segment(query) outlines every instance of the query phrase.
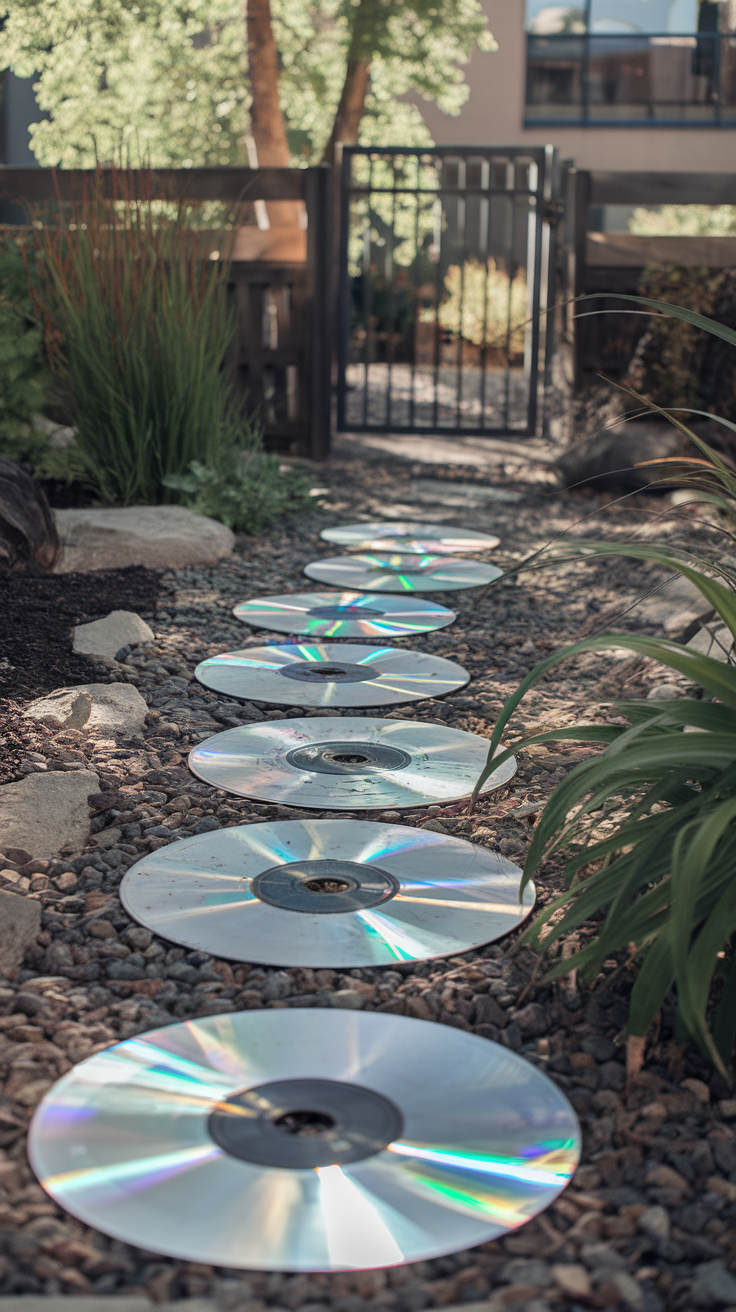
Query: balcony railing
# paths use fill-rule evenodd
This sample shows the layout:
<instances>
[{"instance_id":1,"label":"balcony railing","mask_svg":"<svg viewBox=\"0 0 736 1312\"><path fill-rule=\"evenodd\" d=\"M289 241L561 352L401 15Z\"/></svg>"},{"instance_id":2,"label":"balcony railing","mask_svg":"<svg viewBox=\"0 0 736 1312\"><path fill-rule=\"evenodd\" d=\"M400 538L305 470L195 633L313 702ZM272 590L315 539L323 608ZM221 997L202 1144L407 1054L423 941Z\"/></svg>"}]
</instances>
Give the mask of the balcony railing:
<instances>
[{"instance_id":1,"label":"balcony railing","mask_svg":"<svg viewBox=\"0 0 736 1312\"><path fill-rule=\"evenodd\" d=\"M525 124L538 125L736 127L736 36L710 32L693 35L528 35Z\"/></svg>"}]
</instances>

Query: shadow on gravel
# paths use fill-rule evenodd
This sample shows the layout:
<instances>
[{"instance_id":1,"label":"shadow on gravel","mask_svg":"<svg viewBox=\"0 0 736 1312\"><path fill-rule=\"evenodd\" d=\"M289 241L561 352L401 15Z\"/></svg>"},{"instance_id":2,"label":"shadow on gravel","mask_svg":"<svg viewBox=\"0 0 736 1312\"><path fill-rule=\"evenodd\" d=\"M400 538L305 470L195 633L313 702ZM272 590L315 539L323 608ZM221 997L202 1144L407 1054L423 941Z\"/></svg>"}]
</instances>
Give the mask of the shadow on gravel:
<instances>
[{"instance_id":1,"label":"shadow on gravel","mask_svg":"<svg viewBox=\"0 0 736 1312\"><path fill-rule=\"evenodd\" d=\"M90 682L96 668L90 660L72 652L72 632L74 625L100 619L115 609L135 611L144 617L154 615L162 571L131 565L125 569L73 574L35 576L11 573L0 574L0 610L3 620L0 636L0 697L24 699L56 688Z\"/></svg>"}]
</instances>

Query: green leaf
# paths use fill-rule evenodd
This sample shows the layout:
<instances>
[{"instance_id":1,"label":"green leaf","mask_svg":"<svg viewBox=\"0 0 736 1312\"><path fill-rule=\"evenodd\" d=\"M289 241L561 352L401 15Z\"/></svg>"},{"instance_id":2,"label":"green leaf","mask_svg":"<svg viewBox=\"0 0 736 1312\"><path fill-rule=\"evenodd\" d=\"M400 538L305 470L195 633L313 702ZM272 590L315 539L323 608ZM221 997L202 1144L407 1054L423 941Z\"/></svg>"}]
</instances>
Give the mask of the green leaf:
<instances>
[{"instance_id":1,"label":"green leaf","mask_svg":"<svg viewBox=\"0 0 736 1312\"><path fill-rule=\"evenodd\" d=\"M575 967L584 978L596 979L605 959L616 953L633 953L640 967L631 996L629 1031L632 1040L644 1037L671 990L677 994L677 1035L693 1038L723 1072L727 1071L736 1037L736 666L704 656L668 639L608 633L573 643L541 661L504 705L490 741L488 759L473 797L500 763L534 743L567 740L601 744L602 751L575 766L553 792L536 825L522 874L521 893L546 859L565 852L565 890L537 915L520 939L544 954L573 932L583 931L581 945L572 957L553 962L546 976L553 979ZM660 663L703 687L713 700L682 698L665 703L621 701L614 708L626 724L583 725L533 735L502 751L505 728L528 690L560 660L616 645ZM707 558L678 545L575 540L563 556L538 553L506 571L505 577L576 559L625 556L669 568L690 580L736 638L736 573L729 559ZM701 451L703 459L662 462L671 472L665 482L694 481L708 501L736 519L736 472L672 413L647 402L648 407L670 419ZM700 317L660 303L646 302L705 328L714 326ZM724 991L711 1021L709 1010L715 978L724 980ZM725 329L717 334L736 344L736 333ZM615 829L606 819L615 808Z\"/></svg>"},{"instance_id":2,"label":"green leaf","mask_svg":"<svg viewBox=\"0 0 736 1312\"><path fill-rule=\"evenodd\" d=\"M667 937L662 935L651 947L646 956L632 990L628 1024L628 1033L642 1037L647 1034L671 987L675 976L671 947Z\"/></svg>"},{"instance_id":3,"label":"green leaf","mask_svg":"<svg viewBox=\"0 0 736 1312\"><path fill-rule=\"evenodd\" d=\"M722 1065L722 1070L726 1068L731 1057L736 1039L736 954L731 943L732 956L728 967L720 1000L715 1011L712 1028L713 1040Z\"/></svg>"},{"instance_id":4,"label":"green leaf","mask_svg":"<svg viewBox=\"0 0 736 1312\"><path fill-rule=\"evenodd\" d=\"M658 313L684 321L736 346L736 331L695 312L670 303L639 296L615 293L615 298L621 300L647 306ZM578 297L579 301L599 299L602 293ZM610 299L611 294L606 292L606 296Z\"/></svg>"},{"instance_id":5,"label":"green leaf","mask_svg":"<svg viewBox=\"0 0 736 1312\"><path fill-rule=\"evenodd\" d=\"M497 764L511 756L511 751L494 761L494 755L500 743L504 728L528 690L550 669L564 659L589 651L599 651L614 646L624 647L655 660L684 674L696 684L700 684L730 707L736 710L736 671L731 667L669 640L621 634L617 635L599 635L568 646L553 654L538 664L522 682L517 690L505 703L491 738L487 762L473 791L473 802ZM517 743L514 751L520 751L533 738ZM733 625L736 630L736 607L734 607Z\"/></svg>"}]
</instances>

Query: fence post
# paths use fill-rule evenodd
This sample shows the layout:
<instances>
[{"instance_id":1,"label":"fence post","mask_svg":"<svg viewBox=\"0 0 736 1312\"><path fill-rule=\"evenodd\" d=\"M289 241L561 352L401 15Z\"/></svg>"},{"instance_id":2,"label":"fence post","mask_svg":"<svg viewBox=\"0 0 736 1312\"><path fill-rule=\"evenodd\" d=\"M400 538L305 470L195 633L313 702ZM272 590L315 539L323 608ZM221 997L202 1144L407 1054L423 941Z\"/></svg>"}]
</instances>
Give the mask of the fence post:
<instances>
[{"instance_id":1,"label":"fence post","mask_svg":"<svg viewBox=\"0 0 736 1312\"><path fill-rule=\"evenodd\" d=\"M330 449L331 423L331 361L332 339L329 255L331 248L332 215L331 208L331 169L322 165L305 170L305 198L307 214L307 256L310 339L308 346L308 380L310 457L316 460L326 459Z\"/></svg>"},{"instance_id":2,"label":"fence post","mask_svg":"<svg viewBox=\"0 0 736 1312\"><path fill-rule=\"evenodd\" d=\"M574 260L574 297L582 296L586 289L586 250L589 208L592 190L591 171L578 170L573 176L574 184L574 227L573 238ZM575 390L580 390L582 382L582 356L584 333L578 330L573 319L574 328Z\"/></svg>"}]
</instances>

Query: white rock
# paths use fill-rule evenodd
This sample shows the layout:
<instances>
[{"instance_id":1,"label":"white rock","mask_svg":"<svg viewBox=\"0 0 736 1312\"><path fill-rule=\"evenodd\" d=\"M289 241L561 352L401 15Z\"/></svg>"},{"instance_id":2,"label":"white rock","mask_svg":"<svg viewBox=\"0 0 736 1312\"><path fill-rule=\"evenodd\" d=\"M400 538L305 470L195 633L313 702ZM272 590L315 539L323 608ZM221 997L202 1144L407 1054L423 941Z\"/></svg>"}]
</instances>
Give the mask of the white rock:
<instances>
[{"instance_id":1,"label":"white rock","mask_svg":"<svg viewBox=\"0 0 736 1312\"><path fill-rule=\"evenodd\" d=\"M65 729L80 729L87 725L91 715L92 703L88 688L97 685L88 685L84 688L66 688L57 690L30 704L23 713L30 718L41 721L55 721L58 727Z\"/></svg>"},{"instance_id":2,"label":"white rock","mask_svg":"<svg viewBox=\"0 0 736 1312\"><path fill-rule=\"evenodd\" d=\"M551 1274L555 1283L564 1293L573 1298L588 1298L592 1290L592 1284L590 1276L585 1267L580 1264L560 1263L552 1266Z\"/></svg>"},{"instance_id":3,"label":"white rock","mask_svg":"<svg viewBox=\"0 0 736 1312\"><path fill-rule=\"evenodd\" d=\"M688 648L717 660L725 663L733 650L733 639L730 631L725 624L718 620L701 628L686 644Z\"/></svg>"},{"instance_id":4,"label":"white rock","mask_svg":"<svg viewBox=\"0 0 736 1312\"><path fill-rule=\"evenodd\" d=\"M701 502L708 503L709 499L708 494L698 492L697 490L688 488L680 488L673 491L668 494L667 498L671 504L677 506Z\"/></svg>"},{"instance_id":5,"label":"white rock","mask_svg":"<svg viewBox=\"0 0 736 1312\"><path fill-rule=\"evenodd\" d=\"M73 650L77 653L114 659L118 651L127 646L145 643L154 640L154 635L149 625L137 613L120 610L112 612L103 619L74 627Z\"/></svg>"},{"instance_id":6,"label":"white rock","mask_svg":"<svg viewBox=\"0 0 736 1312\"><path fill-rule=\"evenodd\" d=\"M429 479L412 479L411 484L411 495L420 501L441 505L468 507L472 504L492 501L511 504L521 501L525 494L486 484L467 484Z\"/></svg>"},{"instance_id":7,"label":"white rock","mask_svg":"<svg viewBox=\"0 0 736 1312\"><path fill-rule=\"evenodd\" d=\"M670 1239L671 1223L669 1214L663 1206L655 1205L649 1207L638 1217L637 1224L639 1230L653 1239Z\"/></svg>"},{"instance_id":8,"label":"white rock","mask_svg":"<svg viewBox=\"0 0 736 1312\"><path fill-rule=\"evenodd\" d=\"M79 850L88 841L90 830L88 796L100 790L98 776L90 770L75 771L53 771L31 774L19 781L0 787L0 852L12 847L24 849L34 857L48 858Z\"/></svg>"},{"instance_id":9,"label":"white rock","mask_svg":"<svg viewBox=\"0 0 736 1312\"><path fill-rule=\"evenodd\" d=\"M75 728L102 729L130 737L143 731L148 706L136 688L128 684L90 684L77 687L59 689L32 703L25 710L24 715L36 720L56 720L62 728Z\"/></svg>"},{"instance_id":10,"label":"white rock","mask_svg":"<svg viewBox=\"0 0 736 1312\"><path fill-rule=\"evenodd\" d=\"M357 990L347 988L332 993L330 997L330 1004L334 1007L345 1009L361 1009L365 1004L365 996Z\"/></svg>"},{"instance_id":11,"label":"white rock","mask_svg":"<svg viewBox=\"0 0 736 1312\"><path fill-rule=\"evenodd\" d=\"M55 449L63 449L75 444L77 433L77 428L60 425L40 413L35 413L31 418L32 427L37 431L43 433L49 440L49 445Z\"/></svg>"},{"instance_id":12,"label":"white rock","mask_svg":"<svg viewBox=\"0 0 736 1312\"><path fill-rule=\"evenodd\" d=\"M654 686L647 694L646 700L659 701L679 699L683 697L683 691L678 685L671 683L663 683Z\"/></svg>"},{"instance_id":13,"label":"white rock","mask_svg":"<svg viewBox=\"0 0 736 1312\"><path fill-rule=\"evenodd\" d=\"M122 837L122 831L120 827L115 826L102 830L96 837L97 846L105 850L116 846L120 841ZM0 1312L2 1312L1 1305Z\"/></svg>"},{"instance_id":14,"label":"white rock","mask_svg":"<svg viewBox=\"0 0 736 1312\"><path fill-rule=\"evenodd\" d=\"M668 636L675 637L696 621L710 614L713 608L697 587L684 576L677 575L649 596L642 599L630 612L649 623L660 626Z\"/></svg>"},{"instance_id":15,"label":"white rock","mask_svg":"<svg viewBox=\"0 0 736 1312\"><path fill-rule=\"evenodd\" d=\"M41 906L39 901L23 897L15 893L3 890L0 893L0 974L7 976L9 972L17 969L22 965L25 948L34 943L41 926Z\"/></svg>"},{"instance_id":16,"label":"white rock","mask_svg":"<svg viewBox=\"0 0 736 1312\"><path fill-rule=\"evenodd\" d=\"M194 564L211 564L232 552L235 538L232 532L218 521L178 506L140 506L124 508L72 509L56 511L56 522L63 550L59 572L86 571L140 565L168 568L179 568Z\"/></svg>"},{"instance_id":17,"label":"white rock","mask_svg":"<svg viewBox=\"0 0 736 1312\"><path fill-rule=\"evenodd\" d=\"M619 1306L622 1302L625 1307L633 1312L644 1312L645 1306L644 1294L641 1287L634 1278L627 1271L617 1270L610 1273L609 1280L616 1286L619 1297Z\"/></svg>"}]
</instances>

